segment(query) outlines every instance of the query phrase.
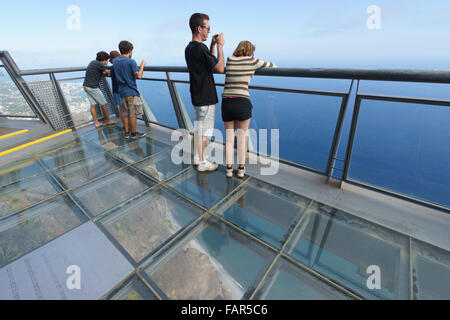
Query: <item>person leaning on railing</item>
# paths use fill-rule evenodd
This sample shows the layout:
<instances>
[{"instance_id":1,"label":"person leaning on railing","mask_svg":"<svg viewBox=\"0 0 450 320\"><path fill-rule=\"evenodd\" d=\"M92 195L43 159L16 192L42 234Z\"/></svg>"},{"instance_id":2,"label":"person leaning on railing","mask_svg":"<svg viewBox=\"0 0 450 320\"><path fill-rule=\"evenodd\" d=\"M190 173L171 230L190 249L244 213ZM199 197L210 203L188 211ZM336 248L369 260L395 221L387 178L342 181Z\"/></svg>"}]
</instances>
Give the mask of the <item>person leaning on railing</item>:
<instances>
[{"instance_id":1,"label":"person leaning on railing","mask_svg":"<svg viewBox=\"0 0 450 320\"><path fill-rule=\"evenodd\" d=\"M236 132L238 144L237 149L239 167L237 173L237 177L243 178L245 174L245 156L247 148L246 143L246 138L252 115L252 106L248 89L250 81L256 70L266 67L276 67L272 62L265 62L259 59L254 58L255 46L248 41L241 41L231 57L227 58L225 86L222 96L222 118L226 131L226 158L227 168L226 173L227 177L232 177L233 173L234 137Z\"/></svg>"}]
</instances>

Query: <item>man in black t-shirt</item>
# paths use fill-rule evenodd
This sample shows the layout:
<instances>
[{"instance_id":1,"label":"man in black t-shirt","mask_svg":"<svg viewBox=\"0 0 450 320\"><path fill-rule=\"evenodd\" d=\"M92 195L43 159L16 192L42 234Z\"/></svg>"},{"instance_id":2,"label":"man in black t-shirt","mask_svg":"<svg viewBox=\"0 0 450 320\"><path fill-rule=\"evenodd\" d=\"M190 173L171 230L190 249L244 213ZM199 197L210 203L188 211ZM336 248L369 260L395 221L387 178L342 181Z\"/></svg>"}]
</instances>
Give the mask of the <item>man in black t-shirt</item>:
<instances>
[{"instance_id":1,"label":"man in black t-shirt","mask_svg":"<svg viewBox=\"0 0 450 320\"><path fill-rule=\"evenodd\" d=\"M194 164L198 164L197 171L213 171L217 169L218 165L209 161L205 158L206 138L212 136L214 127L215 115L215 106L218 102L217 94L213 75L213 71L220 73L224 73L224 63L223 48L225 41L222 33L213 35L210 50L203 42L207 40L210 30L209 18L207 14L196 13L191 16L189 23L193 35L192 40L185 49L185 57L189 72L190 78L190 88L192 103L195 109L194 130ZM215 56L215 51L216 45L218 54L217 59Z\"/></svg>"}]
</instances>

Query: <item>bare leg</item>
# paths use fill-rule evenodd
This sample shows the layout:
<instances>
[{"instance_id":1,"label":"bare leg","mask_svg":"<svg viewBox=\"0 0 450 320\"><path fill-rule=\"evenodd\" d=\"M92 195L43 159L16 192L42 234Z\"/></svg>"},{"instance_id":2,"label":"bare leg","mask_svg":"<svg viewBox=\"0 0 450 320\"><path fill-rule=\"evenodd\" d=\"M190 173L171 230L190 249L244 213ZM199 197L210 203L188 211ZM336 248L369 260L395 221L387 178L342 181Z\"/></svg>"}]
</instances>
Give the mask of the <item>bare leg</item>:
<instances>
[{"instance_id":1,"label":"bare leg","mask_svg":"<svg viewBox=\"0 0 450 320\"><path fill-rule=\"evenodd\" d=\"M133 118L129 117L128 119L130 126L131 131L132 135L134 133L136 133L136 119L134 116Z\"/></svg>"},{"instance_id":2,"label":"bare leg","mask_svg":"<svg viewBox=\"0 0 450 320\"><path fill-rule=\"evenodd\" d=\"M234 120L229 122L224 122L224 124L226 131L226 144L225 148L226 156L226 163L228 168L231 168L233 163L234 153L234 139L235 135L234 132L235 124Z\"/></svg>"},{"instance_id":3,"label":"bare leg","mask_svg":"<svg viewBox=\"0 0 450 320\"><path fill-rule=\"evenodd\" d=\"M96 105L91 105L90 108L91 114L94 120L95 126L97 128L102 126L102 123L98 121L96 110Z\"/></svg>"},{"instance_id":4,"label":"bare leg","mask_svg":"<svg viewBox=\"0 0 450 320\"><path fill-rule=\"evenodd\" d=\"M241 121L237 121L238 130L237 131L238 148L237 149L239 166L240 168L244 167L246 158L247 148L247 135L249 126L251 119L247 119L249 120Z\"/></svg>"},{"instance_id":5,"label":"bare leg","mask_svg":"<svg viewBox=\"0 0 450 320\"><path fill-rule=\"evenodd\" d=\"M129 133L130 129L129 131L129 118L126 116L123 117L124 128L126 133Z\"/></svg>"},{"instance_id":6,"label":"bare leg","mask_svg":"<svg viewBox=\"0 0 450 320\"><path fill-rule=\"evenodd\" d=\"M203 162L206 158L205 157L205 153L207 141L206 138L208 137L202 136L202 146L201 155L201 159Z\"/></svg>"},{"instance_id":7,"label":"bare leg","mask_svg":"<svg viewBox=\"0 0 450 320\"><path fill-rule=\"evenodd\" d=\"M109 116L109 111L108 113L107 105L104 105L100 108L102 108L103 114L104 114L107 121L107 124L116 124L117 122L112 121Z\"/></svg>"}]
</instances>

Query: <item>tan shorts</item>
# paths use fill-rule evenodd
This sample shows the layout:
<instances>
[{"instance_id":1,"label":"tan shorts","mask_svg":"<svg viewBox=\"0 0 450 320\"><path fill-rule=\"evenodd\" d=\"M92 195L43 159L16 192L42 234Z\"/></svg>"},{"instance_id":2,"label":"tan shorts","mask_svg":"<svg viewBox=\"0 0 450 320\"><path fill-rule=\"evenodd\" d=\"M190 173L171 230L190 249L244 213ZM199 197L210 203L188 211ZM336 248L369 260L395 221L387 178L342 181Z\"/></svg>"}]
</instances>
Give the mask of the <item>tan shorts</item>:
<instances>
[{"instance_id":1,"label":"tan shorts","mask_svg":"<svg viewBox=\"0 0 450 320\"><path fill-rule=\"evenodd\" d=\"M134 118L138 116L143 114L143 105L141 100L140 97L134 96L130 96L122 98L122 102L121 109L122 109L125 116L132 118Z\"/></svg>"}]
</instances>

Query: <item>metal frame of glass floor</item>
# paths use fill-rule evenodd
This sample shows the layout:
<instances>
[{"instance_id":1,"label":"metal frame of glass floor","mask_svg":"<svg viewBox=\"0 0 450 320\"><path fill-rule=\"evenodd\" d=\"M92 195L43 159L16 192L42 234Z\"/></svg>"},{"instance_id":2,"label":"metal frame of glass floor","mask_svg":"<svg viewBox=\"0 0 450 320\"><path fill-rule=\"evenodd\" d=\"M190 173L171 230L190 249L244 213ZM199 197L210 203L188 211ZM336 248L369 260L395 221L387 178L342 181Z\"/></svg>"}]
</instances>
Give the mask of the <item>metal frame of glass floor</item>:
<instances>
[{"instance_id":1,"label":"metal frame of glass floor","mask_svg":"<svg viewBox=\"0 0 450 320\"><path fill-rule=\"evenodd\" d=\"M148 137L137 140L126 140L121 128L112 126L96 130L91 126L80 129L71 136L0 169L0 299L416 299L450 299L450 256L448 251L265 181L253 175L240 180L226 178L223 166L216 172L199 173L191 165L175 164L171 161L172 146L152 125L147 131Z\"/></svg>"}]
</instances>

